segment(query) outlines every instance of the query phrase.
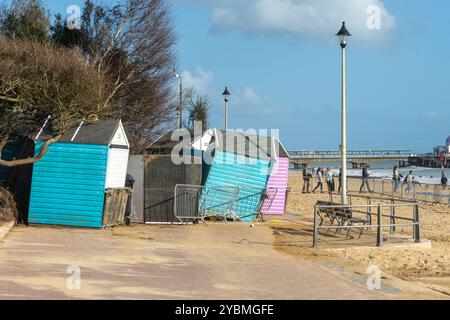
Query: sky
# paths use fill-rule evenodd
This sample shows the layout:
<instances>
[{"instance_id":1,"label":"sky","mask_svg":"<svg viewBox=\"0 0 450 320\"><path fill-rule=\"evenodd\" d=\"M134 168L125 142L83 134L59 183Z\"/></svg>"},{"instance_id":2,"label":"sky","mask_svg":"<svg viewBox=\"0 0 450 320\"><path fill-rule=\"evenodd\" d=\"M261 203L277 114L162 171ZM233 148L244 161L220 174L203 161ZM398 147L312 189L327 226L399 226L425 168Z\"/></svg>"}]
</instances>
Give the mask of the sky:
<instances>
[{"instance_id":1,"label":"sky","mask_svg":"<svg viewBox=\"0 0 450 320\"><path fill-rule=\"evenodd\" d=\"M283 143L289 150L338 150L340 142L341 49L335 35L344 20L351 34L346 51L348 149L410 149L416 152L429 152L435 145L443 145L450 134L450 18L450 2L443 0L428 1L423 0L171 0L175 27L178 38L176 50L178 61L185 85L193 88L200 94L209 96L211 101L211 127L224 127L224 105L222 93L226 85L232 94L229 102L230 129L278 129ZM65 13L70 5L83 5L81 0L45 0L51 11Z\"/></svg>"}]
</instances>

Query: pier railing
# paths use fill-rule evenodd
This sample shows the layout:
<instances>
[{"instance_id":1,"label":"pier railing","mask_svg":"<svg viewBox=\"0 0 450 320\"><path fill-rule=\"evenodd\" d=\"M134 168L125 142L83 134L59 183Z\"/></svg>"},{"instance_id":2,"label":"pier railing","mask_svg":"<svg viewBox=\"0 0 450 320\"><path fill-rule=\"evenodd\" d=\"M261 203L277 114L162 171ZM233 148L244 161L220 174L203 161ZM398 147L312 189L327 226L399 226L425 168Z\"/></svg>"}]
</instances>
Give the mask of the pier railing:
<instances>
[{"instance_id":1,"label":"pier railing","mask_svg":"<svg viewBox=\"0 0 450 320\"><path fill-rule=\"evenodd\" d=\"M412 150L355 150L351 151L347 151L347 155L348 159L356 158L357 159L405 159L409 158L412 154ZM295 150L287 151L292 159L341 159L340 151L334 150L315 151Z\"/></svg>"}]
</instances>

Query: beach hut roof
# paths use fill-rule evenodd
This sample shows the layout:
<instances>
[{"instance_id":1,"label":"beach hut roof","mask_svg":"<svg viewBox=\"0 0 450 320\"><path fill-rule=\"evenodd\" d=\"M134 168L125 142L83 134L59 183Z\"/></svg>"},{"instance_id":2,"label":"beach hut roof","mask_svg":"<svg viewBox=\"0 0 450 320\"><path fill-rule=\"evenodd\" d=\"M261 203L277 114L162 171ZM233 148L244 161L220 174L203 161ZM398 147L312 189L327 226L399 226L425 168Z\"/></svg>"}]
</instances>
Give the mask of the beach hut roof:
<instances>
[{"instance_id":1,"label":"beach hut roof","mask_svg":"<svg viewBox=\"0 0 450 320\"><path fill-rule=\"evenodd\" d=\"M206 151L211 146L209 145L214 144L214 148L224 151L243 155L249 157L257 155L259 158L266 159L273 159L278 157L287 158L289 157L288 153L279 140L279 139L267 136L260 135L228 130L228 131L217 129L209 129L202 137L195 140L192 146L194 149ZM218 135L220 139L216 139Z\"/></svg>"},{"instance_id":2,"label":"beach hut roof","mask_svg":"<svg viewBox=\"0 0 450 320\"><path fill-rule=\"evenodd\" d=\"M166 155L170 154L173 149L176 145L180 143L180 142L172 139L172 136L174 132L178 130L179 129L175 130L171 130L157 138L150 146L146 148L146 153L148 154L161 155ZM193 133L191 132L190 131L191 139L193 138Z\"/></svg>"},{"instance_id":3,"label":"beach hut roof","mask_svg":"<svg viewBox=\"0 0 450 320\"><path fill-rule=\"evenodd\" d=\"M126 139L126 133L120 120L112 119L107 120L92 122L85 122L81 125L75 126L66 132L61 138L58 142L65 143L89 144L102 145L108 145L112 143L114 139L119 128L123 130L123 133ZM38 140L43 140L48 139L48 135L43 134L38 137ZM128 141L126 140L126 143L128 146Z\"/></svg>"}]
</instances>

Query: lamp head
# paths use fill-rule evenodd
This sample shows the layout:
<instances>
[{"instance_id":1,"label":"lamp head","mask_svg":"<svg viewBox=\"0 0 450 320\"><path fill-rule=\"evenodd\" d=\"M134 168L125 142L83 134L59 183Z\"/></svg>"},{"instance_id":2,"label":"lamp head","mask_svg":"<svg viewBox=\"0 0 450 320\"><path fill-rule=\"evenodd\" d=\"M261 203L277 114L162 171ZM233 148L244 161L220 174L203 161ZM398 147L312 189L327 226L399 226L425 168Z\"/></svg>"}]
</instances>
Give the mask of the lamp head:
<instances>
[{"instance_id":1,"label":"lamp head","mask_svg":"<svg viewBox=\"0 0 450 320\"><path fill-rule=\"evenodd\" d=\"M231 94L228 89L227 87L226 87L223 93L224 98L227 103L229 100L229 96L230 98Z\"/></svg>"},{"instance_id":2,"label":"lamp head","mask_svg":"<svg viewBox=\"0 0 450 320\"><path fill-rule=\"evenodd\" d=\"M346 27L345 22L342 22L342 26L338 33L335 35L339 37L339 41L342 48L344 48L348 45L347 44L348 37L352 36Z\"/></svg>"}]
</instances>

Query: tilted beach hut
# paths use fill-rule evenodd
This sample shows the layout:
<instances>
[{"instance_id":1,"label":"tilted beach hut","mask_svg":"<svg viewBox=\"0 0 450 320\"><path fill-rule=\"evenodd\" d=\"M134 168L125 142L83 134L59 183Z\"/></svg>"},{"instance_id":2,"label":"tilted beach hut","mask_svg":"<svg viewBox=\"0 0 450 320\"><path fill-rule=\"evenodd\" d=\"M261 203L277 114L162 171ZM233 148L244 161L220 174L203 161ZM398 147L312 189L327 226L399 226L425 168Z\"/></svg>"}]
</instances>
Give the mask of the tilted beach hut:
<instances>
[{"instance_id":1,"label":"tilted beach hut","mask_svg":"<svg viewBox=\"0 0 450 320\"><path fill-rule=\"evenodd\" d=\"M267 185L268 188L274 188L278 190L275 197L269 207L268 203L263 204L262 208L262 212L266 214L280 215L285 214L286 210L287 190L288 186L289 170L289 155L287 151L278 139L272 138L275 161L274 165L271 171Z\"/></svg>"},{"instance_id":2,"label":"tilted beach hut","mask_svg":"<svg viewBox=\"0 0 450 320\"><path fill-rule=\"evenodd\" d=\"M275 213L284 213L284 206L285 196L287 184L287 176L285 172L289 169L285 165L287 154L284 149L282 155L278 151L278 147L282 145L277 139L260 135L255 135L232 131L226 131L215 129L210 129L202 137L195 140L192 147L194 153L202 152L204 161L203 168L203 182L205 189L216 187L235 186L243 188L243 194L239 195L233 210L247 221L254 218L246 214L258 212L259 208L264 212L271 213L271 207L265 203L261 204L261 196L258 191L269 186L267 182L271 181L271 185L278 188L281 196L277 195L273 203L276 207ZM271 172L275 173L270 181ZM278 166L277 159L282 159ZM284 171L281 175L279 171Z\"/></svg>"},{"instance_id":3,"label":"tilted beach hut","mask_svg":"<svg viewBox=\"0 0 450 320\"><path fill-rule=\"evenodd\" d=\"M110 188L123 188L125 184L129 153L129 143L121 120L107 120L90 123L85 123L68 131L58 142L49 146L47 154L38 162L34 164L33 169L31 192L29 210L29 223L90 227L98 228L103 226L102 218L104 209L105 189ZM38 139L35 144L35 153L38 154L44 143Z\"/></svg>"}]
</instances>

